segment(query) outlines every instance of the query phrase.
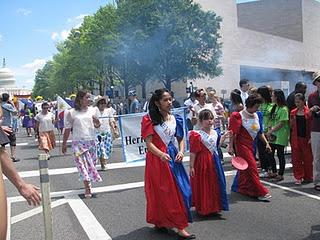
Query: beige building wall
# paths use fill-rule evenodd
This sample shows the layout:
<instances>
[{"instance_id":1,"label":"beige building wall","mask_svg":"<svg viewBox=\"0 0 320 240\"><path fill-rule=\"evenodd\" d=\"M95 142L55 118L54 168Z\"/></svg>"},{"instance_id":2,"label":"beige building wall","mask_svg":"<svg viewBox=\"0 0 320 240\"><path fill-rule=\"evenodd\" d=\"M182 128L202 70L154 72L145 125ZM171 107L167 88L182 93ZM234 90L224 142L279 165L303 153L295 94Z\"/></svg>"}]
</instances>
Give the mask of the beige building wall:
<instances>
[{"instance_id":1,"label":"beige building wall","mask_svg":"<svg viewBox=\"0 0 320 240\"><path fill-rule=\"evenodd\" d=\"M238 83L240 79L240 66L245 66L302 71L314 71L320 68L320 3L313 0L293 0L293 7L286 7L287 11L299 12L296 6L301 6L302 23L303 37L296 40L283 37L287 34L286 32L282 37L278 30L281 28L274 29L276 34L264 33L271 30L262 27L261 31L256 31L246 28L238 27L237 5L235 0L195 0L202 5L204 10L212 10L223 18L221 26L221 40L223 43L221 65L223 69L223 75L214 79L198 79L194 84L201 88L209 86L214 87L219 94L222 89L227 89L227 96L233 88L238 88ZM270 3L275 6L281 2L291 3L287 0L260 0L259 7L261 12L261 5L265 4L270 7ZM277 12L270 12L271 16L269 18L275 27L273 13L276 18L282 15ZM251 14L255 14L252 4L248 4ZM295 17L290 13L283 13L283 15L290 16L291 21ZM245 11L245 6L241 3L241 12ZM253 24L254 30L260 27ZM288 33L291 36L295 36L292 31ZM248 22L248 13L245 13L247 20ZM296 36L302 35L300 31ZM296 29L301 30L301 25ZM264 13L264 18L268 15Z\"/></svg>"}]
</instances>

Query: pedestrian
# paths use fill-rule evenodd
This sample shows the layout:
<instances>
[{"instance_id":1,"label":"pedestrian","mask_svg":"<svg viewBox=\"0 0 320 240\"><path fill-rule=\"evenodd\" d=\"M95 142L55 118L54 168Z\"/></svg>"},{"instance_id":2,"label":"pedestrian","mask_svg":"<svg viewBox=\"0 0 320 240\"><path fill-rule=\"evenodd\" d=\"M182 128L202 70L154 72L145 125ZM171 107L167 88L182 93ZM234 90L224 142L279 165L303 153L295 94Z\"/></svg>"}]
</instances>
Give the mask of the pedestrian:
<instances>
[{"instance_id":1,"label":"pedestrian","mask_svg":"<svg viewBox=\"0 0 320 240\"><path fill-rule=\"evenodd\" d=\"M195 130L199 130L201 127L199 121L199 116L200 112L204 109L209 109L213 114L215 118L217 118L216 113L212 104L210 104L206 103L207 98L207 94L205 90L203 89L197 89L195 92L195 96L198 102L198 103L193 106L193 108L191 108L192 114L192 124L194 125L193 129Z\"/></svg>"},{"instance_id":2,"label":"pedestrian","mask_svg":"<svg viewBox=\"0 0 320 240\"><path fill-rule=\"evenodd\" d=\"M270 115L273 104L272 105L272 100L270 91L268 87L266 86L262 86L258 88L257 93L262 97L263 101L263 102L260 106L259 111L262 114L263 130L264 133L267 133L270 119ZM258 138L257 141L258 156L260 163L261 171L259 175L260 177L265 178L269 177L270 171L269 173L270 167L270 153L269 153L265 151L266 145L265 147L265 142Z\"/></svg>"},{"instance_id":3,"label":"pedestrian","mask_svg":"<svg viewBox=\"0 0 320 240\"><path fill-rule=\"evenodd\" d=\"M288 144L289 140L290 129L289 124L289 114L288 109L286 105L286 101L284 93L281 89L273 89L272 100L274 104L270 112L270 119L268 129L266 136L270 143L272 149L272 153L270 156L270 163L271 171L270 178L273 178L273 181L282 181L285 169L285 157L284 152L285 148ZM277 174L276 162L274 156L276 150L279 161L279 170Z\"/></svg>"},{"instance_id":4,"label":"pedestrian","mask_svg":"<svg viewBox=\"0 0 320 240\"><path fill-rule=\"evenodd\" d=\"M85 188L85 198L92 198L91 186L91 182L98 182L103 181L96 168L97 159L97 152L95 140L96 136L95 128L99 128L101 124L98 118L99 114L97 108L89 106L90 98L90 92L81 89L77 94L75 100L74 107L67 112L63 140L62 152L65 154L67 151L67 143L72 127L72 148L76 165L78 169L80 180L83 181Z\"/></svg>"},{"instance_id":5,"label":"pedestrian","mask_svg":"<svg viewBox=\"0 0 320 240\"><path fill-rule=\"evenodd\" d=\"M130 93L129 91L129 97L130 103L129 112L130 114L135 113L139 113L140 111L140 103L137 98L137 96L135 91L131 91Z\"/></svg>"},{"instance_id":6,"label":"pedestrian","mask_svg":"<svg viewBox=\"0 0 320 240\"><path fill-rule=\"evenodd\" d=\"M307 106L305 106L305 96L301 93L296 93L295 100L296 108L291 111L290 116L290 121L291 133L290 137L292 162L293 168L293 173L295 180L295 185L300 185L302 182L307 183L311 183L313 180L313 160L310 137L311 139L311 131L312 115Z\"/></svg>"},{"instance_id":7,"label":"pedestrian","mask_svg":"<svg viewBox=\"0 0 320 240\"><path fill-rule=\"evenodd\" d=\"M47 102L43 102L41 106L41 112L38 113L35 117L36 124L35 125L35 130L37 137L38 135L39 146L39 150L43 150L47 155L47 158L50 159L50 156L49 151L53 150L56 146L56 141L54 132L55 116L52 112L49 111L49 105Z\"/></svg>"},{"instance_id":8,"label":"pedestrian","mask_svg":"<svg viewBox=\"0 0 320 240\"><path fill-rule=\"evenodd\" d=\"M34 127L34 107L27 104L25 104L24 111L24 115L22 125L22 127L26 128L27 135L28 137L32 137L32 130Z\"/></svg>"},{"instance_id":9,"label":"pedestrian","mask_svg":"<svg viewBox=\"0 0 320 240\"><path fill-rule=\"evenodd\" d=\"M6 133L0 126L0 146L1 144L0 151L0 210L1 208L0 215L0 239L6 239L7 231L7 200L4 181L3 180L3 174L8 178L17 189L22 196L27 200L28 204L36 206L40 204L41 198L39 192L38 193L39 188L31 184L26 183L19 175L14 166L11 160L9 155L4 146L6 144L10 142L7 136L12 130L6 127L2 127L6 129ZM2 116L2 111L0 107L0 116Z\"/></svg>"},{"instance_id":10,"label":"pedestrian","mask_svg":"<svg viewBox=\"0 0 320 240\"><path fill-rule=\"evenodd\" d=\"M180 108L181 106L178 100L177 101L174 95L174 93L175 92L171 91L172 100L172 104L173 108Z\"/></svg>"},{"instance_id":11,"label":"pedestrian","mask_svg":"<svg viewBox=\"0 0 320 240\"><path fill-rule=\"evenodd\" d=\"M195 239L194 235L189 234L186 230L188 223L192 221L190 209L191 205L191 189L188 175L182 163L184 155L184 143L183 139L184 133L182 116L171 114L172 100L169 90L165 89L159 89L154 92L149 104L149 113L143 117L141 125L141 135L145 140L148 151L146 155L145 182L145 190L147 206L146 212L147 222L155 225L156 230L167 231L168 227L177 229L179 236L184 239Z\"/></svg>"},{"instance_id":12,"label":"pedestrian","mask_svg":"<svg viewBox=\"0 0 320 240\"><path fill-rule=\"evenodd\" d=\"M9 97L10 97L8 93L3 93L2 96L2 104L1 102L2 110L2 126L6 126L7 127L12 128L12 116L18 114L18 111L14 105L12 101L11 102ZM10 141L10 148L11 158L13 162L18 162L21 160L16 157L16 135L14 131L11 131L8 137Z\"/></svg>"},{"instance_id":13,"label":"pedestrian","mask_svg":"<svg viewBox=\"0 0 320 240\"><path fill-rule=\"evenodd\" d=\"M192 112L194 106L198 103L198 100L196 100L195 93L196 92L192 92L187 100L184 101L184 105L187 109L186 110L187 117L186 122L188 132L189 131L193 129L192 119L193 115L193 110Z\"/></svg>"},{"instance_id":14,"label":"pedestrian","mask_svg":"<svg viewBox=\"0 0 320 240\"><path fill-rule=\"evenodd\" d=\"M266 147L265 151L271 151L271 148L264 135L262 127L260 123L258 115L256 112L263 101L259 95L253 94L248 97L246 101L246 109L239 112L232 113L229 124L230 136L229 141L230 139L228 153L233 156L236 152L236 156L243 158L248 164L248 168L245 170L238 170L233 182L231 190L246 195L253 197L257 197L258 200L263 201L268 201L271 197L268 190L261 184L258 173L254 152L254 141L257 136L265 143Z\"/></svg>"},{"instance_id":15,"label":"pedestrian","mask_svg":"<svg viewBox=\"0 0 320 240\"><path fill-rule=\"evenodd\" d=\"M240 80L239 84L240 88L240 94L242 101L243 104L245 104L245 100L247 99L249 95L248 90L249 92L250 85L249 80L245 79L241 79L243 80Z\"/></svg>"},{"instance_id":16,"label":"pedestrian","mask_svg":"<svg viewBox=\"0 0 320 240\"><path fill-rule=\"evenodd\" d=\"M106 97L98 96L95 101L95 105L98 109L98 111L99 115L98 115L101 126L97 129L96 134L97 154L101 164L101 168L104 172L107 168L107 160L110 158L112 150L113 140L111 129L112 127L113 129L117 128L117 126L115 122L113 108L111 107L107 108L107 103L108 101Z\"/></svg>"},{"instance_id":17,"label":"pedestrian","mask_svg":"<svg viewBox=\"0 0 320 240\"><path fill-rule=\"evenodd\" d=\"M316 90L309 95L308 100L308 106L310 110L312 113L313 118L311 130L311 144L313 156L313 162L314 184L314 189L318 191L320 191L320 147L319 149L320 143L320 71L313 73L313 85L317 86L316 87Z\"/></svg>"},{"instance_id":18,"label":"pedestrian","mask_svg":"<svg viewBox=\"0 0 320 240\"><path fill-rule=\"evenodd\" d=\"M297 82L295 86L295 90L289 94L289 96L287 98L287 105L290 113L293 109L297 108L296 107L295 102L295 96L297 93L301 93L301 94L305 95L307 89L307 85L303 82Z\"/></svg>"},{"instance_id":19,"label":"pedestrian","mask_svg":"<svg viewBox=\"0 0 320 240\"><path fill-rule=\"evenodd\" d=\"M201 127L199 131L194 130L190 131L189 139L190 145L190 178L192 190L192 202L195 207L196 212L200 215L204 216L213 213L218 213L223 210L229 210L226 188L226 181L222 165L217 151L220 140L220 132L214 130L214 117L212 113L209 109L204 109L199 114L199 122Z\"/></svg>"},{"instance_id":20,"label":"pedestrian","mask_svg":"<svg viewBox=\"0 0 320 240\"><path fill-rule=\"evenodd\" d=\"M154 92L150 92L148 98L147 100L146 98L146 100L143 107L143 112L148 112L148 108L150 99L152 97L153 93Z\"/></svg>"}]
</instances>

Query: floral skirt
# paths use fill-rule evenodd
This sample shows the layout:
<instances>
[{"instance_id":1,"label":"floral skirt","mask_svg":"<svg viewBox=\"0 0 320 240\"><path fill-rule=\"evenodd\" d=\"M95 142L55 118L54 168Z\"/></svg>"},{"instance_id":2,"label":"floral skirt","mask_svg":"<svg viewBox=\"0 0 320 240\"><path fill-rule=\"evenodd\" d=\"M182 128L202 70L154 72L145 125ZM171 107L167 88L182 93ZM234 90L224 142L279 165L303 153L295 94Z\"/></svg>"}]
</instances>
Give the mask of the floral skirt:
<instances>
[{"instance_id":1,"label":"floral skirt","mask_svg":"<svg viewBox=\"0 0 320 240\"><path fill-rule=\"evenodd\" d=\"M72 143L72 147L75 158L76 167L78 168L79 176L79 180L84 181L94 182L98 182L102 181L102 179L98 172L96 168L97 158L97 154L95 140L73 140Z\"/></svg>"},{"instance_id":2,"label":"floral skirt","mask_svg":"<svg viewBox=\"0 0 320 240\"><path fill-rule=\"evenodd\" d=\"M42 150L47 150L49 151L55 148L56 144L55 141L55 137L53 129L52 131L48 131L42 132L39 133L39 149Z\"/></svg>"},{"instance_id":3,"label":"floral skirt","mask_svg":"<svg viewBox=\"0 0 320 240\"><path fill-rule=\"evenodd\" d=\"M110 132L104 132L106 133L101 133L97 134L96 141L97 146L97 150L98 158L101 159L109 159L110 156L112 151L112 136Z\"/></svg>"}]
</instances>

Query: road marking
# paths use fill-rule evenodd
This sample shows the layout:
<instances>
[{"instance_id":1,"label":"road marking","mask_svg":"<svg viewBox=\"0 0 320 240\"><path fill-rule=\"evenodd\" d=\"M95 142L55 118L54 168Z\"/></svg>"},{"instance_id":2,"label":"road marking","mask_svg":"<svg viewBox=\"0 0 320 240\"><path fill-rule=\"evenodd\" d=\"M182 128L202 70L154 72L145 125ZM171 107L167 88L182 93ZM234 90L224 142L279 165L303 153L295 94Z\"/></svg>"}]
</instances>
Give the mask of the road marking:
<instances>
[{"instance_id":1,"label":"road marking","mask_svg":"<svg viewBox=\"0 0 320 240\"><path fill-rule=\"evenodd\" d=\"M26 219L33 216L38 214L42 212L43 209L42 206L40 206L33 209L22 213L12 217L11 220L11 224L14 224ZM51 203L51 208L53 208L64 204L68 202L67 201L66 199L60 199Z\"/></svg>"},{"instance_id":2,"label":"road marking","mask_svg":"<svg viewBox=\"0 0 320 240\"><path fill-rule=\"evenodd\" d=\"M114 192L118 191L127 190L143 187L144 186L144 182L142 181L140 182L135 182L122 184L106 186L93 188L92 191L95 194L99 193ZM80 189L78 190L69 190L56 192L52 192L50 195L51 198L58 197L64 197L82 194L84 193L84 189ZM22 202L26 200L21 196L17 196L13 197L9 197L8 199L11 203Z\"/></svg>"},{"instance_id":3,"label":"road marking","mask_svg":"<svg viewBox=\"0 0 320 240\"><path fill-rule=\"evenodd\" d=\"M86 233L89 239L96 240L109 240L113 239L110 236L101 225L97 220L96 218L87 206L77 195L73 195L75 196L70 196L68 199L68 203L73 211L79 222Z\"/></svg>"},{"instance_id":4,"label":"road marking","mask_svg":"<svg viewBox=\"0 0 320 240\"><path fill-rule=\"evenodd\" d=\"M11 202L9 201L7 201L7 235L6 239L9 240L10 240L11 236Z\"/></svg>"},{"instance_id":5,"label":"road marking","mask_svg":"<svg viewBox=\"0 0 320 240\"><path fill-rule=\"evenodd\" d=\"M261 180L261 182L265 184L270 186L279 188L283 190L289 191L294 193L302 195L313 199L318 200L320 201L320 196L315 195L303 192L298 190L283 186L272 183L265 181Z\"/></svg>"}]
</instances>

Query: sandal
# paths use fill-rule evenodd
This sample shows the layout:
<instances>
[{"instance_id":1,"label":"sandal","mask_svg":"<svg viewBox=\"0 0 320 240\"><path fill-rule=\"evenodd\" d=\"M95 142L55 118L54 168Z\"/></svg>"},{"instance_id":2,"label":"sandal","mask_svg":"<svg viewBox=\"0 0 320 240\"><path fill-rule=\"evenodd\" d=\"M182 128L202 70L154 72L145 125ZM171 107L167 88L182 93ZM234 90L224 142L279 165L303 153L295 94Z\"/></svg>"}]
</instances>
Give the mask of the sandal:
<instances>
[{"instance_id":1,"label":"sandal","mask_svg":"<svg viewBox=\"0 0 320 240\"><path fill-rule=\"evenodd\" d=\"M314 188L315 190L320 191L320 185L315 185Z\"/></svg>"}]
</instances>

